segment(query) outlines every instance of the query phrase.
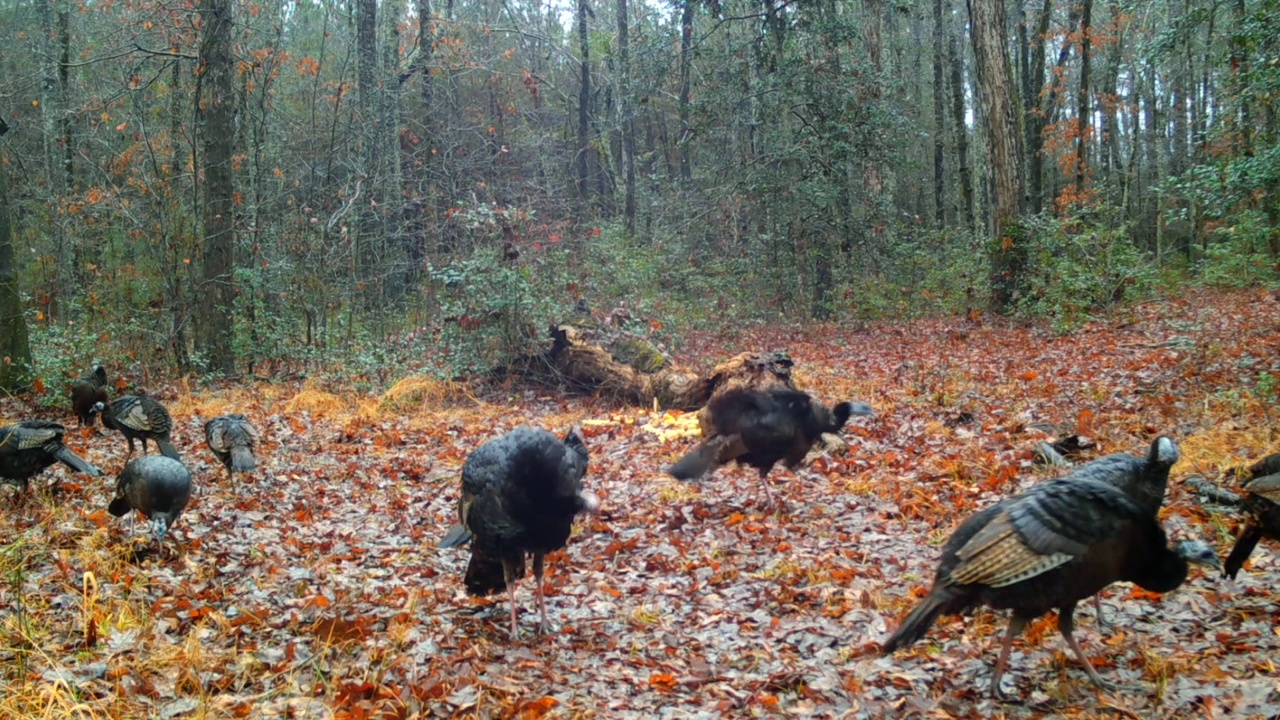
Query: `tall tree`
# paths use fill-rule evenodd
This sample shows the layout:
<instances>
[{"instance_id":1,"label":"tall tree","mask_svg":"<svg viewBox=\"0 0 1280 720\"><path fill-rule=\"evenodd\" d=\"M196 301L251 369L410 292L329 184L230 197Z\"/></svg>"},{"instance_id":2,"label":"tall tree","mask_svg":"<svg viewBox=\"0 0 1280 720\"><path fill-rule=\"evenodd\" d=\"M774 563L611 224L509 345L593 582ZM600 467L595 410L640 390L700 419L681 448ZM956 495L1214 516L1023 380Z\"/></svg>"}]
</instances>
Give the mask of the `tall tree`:
<instances>
[{"instance_id":1,"label":"tall tree","mask_svg":"<svg viewBox=\"0 0 1280 720\"><path fill-rule=\"evenodd\" d=\"M681 130L681 134L678 142L681 179L687 183L692 181L692 168L691 157L693 133L690 117L690 94L692 51L692 36L694 20L694 8L695 0L683 0L680 19L681 34L680 39L678 111Z\"/></svg>"},{"instance_id":2,"label":"tall tree","mask_svg":"<svg viewBox=\"0 0 1280 720\"><path fill-rule=\"evenodd\" d=\"M1006 14L1003 0L970 0L970 21L979 91L983 109L982 118L986 132L991 174L993 235L990 253L991 306L1000 313L1009 311L1021 288L1027 253L1025 240L1019 226L1024 204L1025 180L1022 165L1022 138L1018 123L1021 114L1009 67L1007 48Z\"/></svg>"},{"instance_id":3,"label":"tall tree","mask_svg":"<svg viewBox=\"0 0 1280 720\"><path fill-rule=\"evenodd\" d=\"M15 392L29 387L33 365L20 291L10 220L9 200L10 186L5 175L6 162L3 157L3 137L9 129L4 120L0 118L0 390Z\"/></svg>"},{"instance_id":4,"label":"tall tree","mask_svg":"<svg viewBox=\"0 0 1280 720\"><path fill-rule=\"evenodd\" d=\"M634 236L636 228L635 148L631 74L630 63L628 0L617 0L620 85L618 105L622 138L622 159L624 182L624 225L628 236Z\"/></svg>"},{"instance_id":5,"label":"tall tree","mask_svg":"<svg viewBox=\"0 0 1280 720\"><path fill-rule=\"evenodd\" d=\"M578 0L577 14L580 61L580 76L578 110L576 167L579 193L583 200L589 199L591 190L590 185L591 166L590 161L590 117L589 110L591 98L591 83L589 59L590 51L588 28L588 15L590 11L587 0Z\"/></svg>"},{"instance_id":6,"label":"tall tree","mask_svg":"<svg viewBox=\"0 0 1280 720\"><path fill-rule=\"evenodd\" d=\"M201 81L198 102L203 118L204 146L203 263L198 344L210 370L221 372L233 372L235 358L233 344L235 214L233 168L234 121L236 95L233 89L232 22L231 0L201 0L200 6L203 29L200 50Z\"/></svg>"},{"instance_id":7,"label":"tall tree","mask_svg":"<svg viewBox=\"0 0 1280 720\"><path fill-rule=\"evenodd\" d=\"M973 184L973 174L970 163L968 125L966 118L964 66L964 49L959 40L961 33L961 23L957 20L952 23L947 38L950 70L951 112L954 131L956 152L956 172L959 177L961 195L960 210L962 226L966 231L972 232L976 230L976 215Z\"/></svg>"},{"instance_id":8,"label":"tall tree","mask_svg":"<svg viewBox=\"0 0 1280 720\"><path fill-rule=\"evenodd\" d=\"M944 111L944 103L945 89L943 84L946 43L944 39L946 34L943 18L943 0L933 0L933 24L934 44L932 61L933 81L933 115L934 135L933 150L935 226L939 229L944 228L946 223L945 206L945 168L944 159L945 155L944 136L945 132Z\"/></svg>"},{"instance_id":9,"label":"tall tree","mask_svg":"<svg viewBox=\"0 0 1280 720\"><path fill-rule=\"evenodd\" d=\"M378 250L384 238L379 191L382 178L380 171L383 118L382 95L378 88L379 64L377 49L377 0L356 0L356 38L358 77L358 101L360 122L357 132L361 144L359 177L353 190L357 209L358 284L355 289L370 307L380 306L384 287L381 277L382 270L379 266L381 254Z\"/></svg>"},{"instance_id":10,"label":"tall tree","mask_svg":"<svg viewBox=\"0 0 1280 720\"><path fill-rule=\"evenodd\" d=\"M1088 173L1088 149L1090 145L1089 131L1091 114L1090 103L1090 91L1092 48L1092 16L1093 0L1082 0L1081 7L1080 34L1080 76L1077 103L1077 115L1078 125L1074 183L1077 200L1083 200L1086 190L1086 180Z\"/></svg>"}]
</instances>

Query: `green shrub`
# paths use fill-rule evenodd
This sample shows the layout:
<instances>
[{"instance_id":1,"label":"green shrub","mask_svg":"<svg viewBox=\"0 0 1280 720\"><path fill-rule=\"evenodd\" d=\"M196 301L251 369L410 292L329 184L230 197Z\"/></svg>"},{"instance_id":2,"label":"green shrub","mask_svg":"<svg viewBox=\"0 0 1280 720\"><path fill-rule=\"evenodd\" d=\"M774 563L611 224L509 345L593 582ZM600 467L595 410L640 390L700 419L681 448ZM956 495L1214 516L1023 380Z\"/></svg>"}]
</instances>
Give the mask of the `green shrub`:
<instances>
[{"instance_id":1,"label":"green shrub","mask_svg":"<svg viewBox=\"0 0 1280 720\"><path fill-rule=\"evenodd\" d=\"M1069 330L1090 319L1092 313L1111 309L1118 303L1149 295L1158 276L1154 260L1133 244L1128 227L1113 219L1118 213L1104 209L1092 213L1086 218L1064 220L1044 215L1025 220L1028 248L1027 265L1022 297L1018 299L1018 311L1024 315L1051 318L1058 329Z\"/></svg>"},{"instance_id":2,"label":"green shrub","mask_svg":"<svg viewBox=\"0 0 1280 720\"><path fill-rule=\"evenodd\" d=\"M1233 224L1216 229L1208 239L1204 257L1197 267L1201 281L1208 285L1218 287L1245 287L1259 284L1275 279L1275 265L1270 256L1267 245L1268 234L1274 231L1267 222L1265 214L1255 211L1246 211L1237 215Z\"/></svg>"}]
</instances>

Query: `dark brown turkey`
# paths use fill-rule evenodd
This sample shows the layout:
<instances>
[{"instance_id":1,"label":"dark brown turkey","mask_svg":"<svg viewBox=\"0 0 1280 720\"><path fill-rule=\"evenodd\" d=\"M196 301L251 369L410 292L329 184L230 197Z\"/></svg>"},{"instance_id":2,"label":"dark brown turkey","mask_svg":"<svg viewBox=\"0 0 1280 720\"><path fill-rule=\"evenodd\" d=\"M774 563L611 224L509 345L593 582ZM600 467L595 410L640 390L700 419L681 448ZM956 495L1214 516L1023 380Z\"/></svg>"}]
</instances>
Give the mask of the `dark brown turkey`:
<instances>
[{"instance_id":1,"label":"dark brown turkey","mask_svg":"<svg viewBox=\"0 0 1280 720\"><path fill-rule=\"evenodd\" d=\"M56 462L60 462L73 470L96 477L102 475L101 470L76 455L62 443L66 430L60 423L43 420L24 420L0 428L0 479L23 490L28 487L29 479L43 471Z\"/></svg>"},{"instance_id":2,"label":"dark brown turkey","mask_svg":"<svg viewBox=\"0 0 1280 720\"><path fill-rule=\"evenodd\" d=\"M1274 454L1264 458L1249 468L1245 473L1243 508L1246 514L1245 522L1225 563L1224 574L1234 579L1262 538L1280 539L1280 454Z\"/></svg>"},{"instance_id":3,"label":"dark brown turkey","mask_svg":"<svg viewBox=\"0 0 1280 720\"><path fill-rule=\"evenodd\" d=\"M117 479L115 495L108 508L109 513L116 517L124 516L132 510L140 512L151 522L153 535L158 545L176 521L189 502L192 493L191 474L180 461L161 456L147 456L133 460L127 464Z\"/></svg>"},{"instance_id":4,"label":"dark brown turkey","mask_svg":"<svg viewBox=\"0 0 1280 720\"><path fill-rule=\"evenodd\" d=\"M841 402L830 409L803 392L784 388L762 391L743 388L727 391L711 399L707 406L709 425L705 438L666 471L679 480L695 480L716 467L732 462L756 468L764 485L769 506L775 503L767 477L774 465L781 461L791 468L798 466L822 434L837 432L852 415L873 415L870 407L861 403Z\"/></svg>"},{"instance_id":5,"label":"dark brown turkey","mask_svg":"<svg viewBox=\"0 0 1280 720\"><path fill-rule=\"evenodd\" d=\"M93 412L94 405L100 402L105 404L109 398L107 389L108 381L105 369L101 366L97 366L93 371L79 378L71 384L70 397L73 410L82 426L88 426L93 424L95 416Z\"/></svg>"},{"instance_id":6,"label":"dark brown turkey","mask_svg":"<svg viewBox=\"0 0 1280 720\"><path fill-rule=\"evenodd\" d=\"M517 637L517 615L515 601L515 581L525 574L525 555L532 555L540 617L539 632L545 631L546 617L543 576L545 554L566 546L574 517L581 512L595 512L599 500L583 490L582 481L588 465L588 451L580 434L574 429L562 440L544 429L521 427L484 443L467 457L462 472L462 490L458 506L459 523L452 527L440 544L444 549L471 542L471 555L464 581L469 595L486 595L506 589L509 593L511 638Z\"/></svg>"}]
</instances>

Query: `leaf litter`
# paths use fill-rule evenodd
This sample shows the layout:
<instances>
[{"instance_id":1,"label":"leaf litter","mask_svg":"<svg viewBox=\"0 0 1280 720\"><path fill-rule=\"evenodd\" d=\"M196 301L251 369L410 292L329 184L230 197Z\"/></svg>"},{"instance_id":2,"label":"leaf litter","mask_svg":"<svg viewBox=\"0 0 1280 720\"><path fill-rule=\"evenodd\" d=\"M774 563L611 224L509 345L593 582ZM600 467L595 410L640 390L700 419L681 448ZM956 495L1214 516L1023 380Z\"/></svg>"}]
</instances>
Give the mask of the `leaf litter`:
<instances>
[{"instance_id":1,"label":"leaf litter","mask_svg":"<svg viewBox=\"0 0 1280 720\"><path fill-rule=\"evenodd\" d=\"M1154 597L1120 584L1103 592L1110 627L1100 628L1086 610L1077 633L1091 661L1128 689L1104 694L1090 685L1046 618L1015 643L1010 663L1014 702L997 702L985 694L1005 618L987 610L941 619L925 640L891 658L878 657L879 644L929 584L941 542L965 514L1061 472L1034 463L1034 444L1077 433L1096 443L1080 460L1110 452L1140 452L1154 433L1172 433L1186 450L1174 473L1163 519L1172 536L1201 535L1225 553L1239 520L1229 511L1204 510L1181 480L1195 474L1211 479L1276 449L1270 399L1252 391L1280 355L1280 303L1263 292L1206 293L1137 306L1064 337L991 319L919 320L859 328L744 328L731 338L708 334L689 337L683 362L705 364L742 350L784 347L797 359L802 384L827 402L852 398L873 404L877 417L853 420L841 434L850 446L770 477L782 507L767 510L755 471L729 467L691 485L660 474L697 435L695 415L611 406L600 401L403 381L382 398L364 398L312 384L162 393L178 422L178 441L199 491L174 529L182 547L135 556L145 537L103 513L113 482L48 471L54 486L11 501L0 518L0 661L5 680L1 716L338 718L495 717L661 718L782 716L827 718L1268 717L1280 713L1274 590L1280 563L1265 541L1236 582L1197 575L1176 592ZM505 630L506 596L468 598L460 583L467 553L435 548L454 517L460 467L469 451L491 436L527 421L558 430L580 423L592 452L586 484L602 498L603 513L582 520L568 548L547 560L549 635L538 637L531 579L517 585L522 638L512 643ZM198 438L203 420L229 409L247 413L265 437L259 470L231 483ZM115 475L123 463L123 442L99 429L69 432L69 445ZM38 416L12 400L1 406L8 418Z\"/></svg>"}]
</instances>

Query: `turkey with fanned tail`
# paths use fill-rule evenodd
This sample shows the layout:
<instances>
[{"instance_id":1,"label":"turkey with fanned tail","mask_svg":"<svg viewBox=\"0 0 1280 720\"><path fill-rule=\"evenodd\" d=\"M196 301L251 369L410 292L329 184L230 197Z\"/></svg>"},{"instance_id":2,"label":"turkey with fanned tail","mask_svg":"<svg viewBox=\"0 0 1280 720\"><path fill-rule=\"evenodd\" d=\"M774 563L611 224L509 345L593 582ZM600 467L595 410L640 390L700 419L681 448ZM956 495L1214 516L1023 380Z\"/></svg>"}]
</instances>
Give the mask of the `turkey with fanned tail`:
<instances>
[{"instance_id":1,"label":"turkey with fanned tail","mask_svg":"<svg viewBox=\"0 0 1280 720\"><path fill-rule=\"evenodd\" d=\"M955 614L979 605L1013 610L991 681L992 694L1001 695L1000 681L1013 639L1035 618L1056 609L1061 634L1094 683L1105 690L1114 687L1102 680L1073 636L1073 614L1077 603L1115 581L1130 581L1151 592L1170 592L1186 580L1191 562L1220 568L1216 553L1202 541L1187 540L1170 547L1158 521L1121 491L1108 483L1069 477L1045 482L969 517L954 532L944 546L932 588L884 644L885 655L921 639L940 614Z\"/></svg>"},{"instance_id":2,"label":"turkey with fanned tail","mask_svg":"<svg viewBox=\"0 0 1280 720\"><path fill-rule=\"evenodd\" d=\"M588 462L588 451L578 430L571 430L563 440L542 429L522 427L488 441L469 454L462 470L462 490L458 505L459 521L439 544L443 549L471 542L471 557L463 580L469 595L486 595L506 589L509 595L511 637L517 636L514 584L525 572L525 555L532 555L540 618L539 631L546 630L546 609L542 583L545 554L566 546L574 517L581 512L594 512L600 504L596 498L583 490L582 481Z\"/></svg>"},{"instance_id":3,"label":"turkey with fanned tail","mask_svg":"<svg viewBox=\"0 0 1280 720\"><path fill-rule=\"evenodd\" d=\"M830 409L804 392L785 388L763 391L741 388L725 392L711 399L706 408L709 426L705 431L706 437L667 470L668 474L680 480L695 480L714 468L734 461L756 468L764 485L769 506L775 504L767 477L773 466L782 460L790 469L798 466L823 433L835 433L854 415L866 416L874 414L870 407L861 403L841 402Z\"/></svg>"}]
</instances>

